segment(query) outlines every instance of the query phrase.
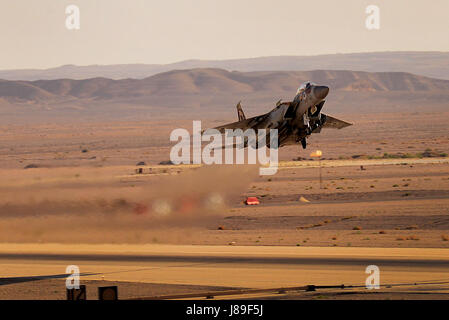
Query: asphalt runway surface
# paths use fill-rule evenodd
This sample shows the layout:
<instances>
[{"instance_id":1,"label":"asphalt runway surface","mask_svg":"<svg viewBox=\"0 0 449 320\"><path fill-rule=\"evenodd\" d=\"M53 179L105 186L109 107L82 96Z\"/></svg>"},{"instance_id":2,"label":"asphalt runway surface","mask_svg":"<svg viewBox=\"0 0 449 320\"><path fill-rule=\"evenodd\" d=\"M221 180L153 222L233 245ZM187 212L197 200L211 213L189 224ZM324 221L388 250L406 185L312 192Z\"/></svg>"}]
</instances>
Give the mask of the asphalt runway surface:
<instances>
[{"instance_id":1,"label":"asphalt runway surface","mask_svg":"<svg viewBox=\"0 0 449 320\"><path fill-rule=\"evenodd\" d=\"M313 285L331 286L335 285L356 286L364 286L368 274L364 272L368 265L377 265L380 270L380 282L382 286L428 282L443 282L436 290L449 292L449 286L443 283L449 280L449 253L446 249L382 248L317 248L262 246L257 247L243 246L193 246L171 245L67 245L45 244L0 244L1 283L10 283L24 278L39 279L47 277L64 278L65 270L68 265L78 265L81 275L81 282L94 280L121 281L146 284L151 283L174 285L220 286L230 288L251 288L256 289Z\"/></svg>"}]
</instances>

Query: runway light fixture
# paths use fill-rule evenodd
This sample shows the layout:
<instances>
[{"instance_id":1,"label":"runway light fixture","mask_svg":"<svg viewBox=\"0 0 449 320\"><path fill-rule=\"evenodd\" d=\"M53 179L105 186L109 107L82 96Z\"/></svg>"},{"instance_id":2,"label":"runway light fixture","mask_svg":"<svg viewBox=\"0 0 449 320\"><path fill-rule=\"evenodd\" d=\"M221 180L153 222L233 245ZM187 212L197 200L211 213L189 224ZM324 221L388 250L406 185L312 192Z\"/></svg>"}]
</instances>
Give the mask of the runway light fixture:
<instances>
[{"instance_id":1,"label":"runway light fixture","mask_svg":"<svg viewBox=\"0 0 449 320\"><path fill-rule=\"evenodd\" d=\"M322 152L321 150L317 150L313 152L310 154L310 157L316 157L320 158L322 156Z\"/></svg>"},{"instance_id":2,"label":"runway light fixture","mask_svg":"<svg viewBox=\"0 0 449 320\"><path fill-rule=\"evenodd\" d=\"M247 197L246 201L245 199L245 204L248 205L258 205L260 203L257 197Z\"/></svg>"},{"instance_id":3,"label":"runway light fixture","mask_svg":"<svg viewBox=\"0 0 449 320\"><path fill-rule=\"evenodd\" d=\"M118 290L117 286L110 286L106 287L100 287L98 288L98 292L99 300L118 300Z\"/></svg>"}]
</instances>

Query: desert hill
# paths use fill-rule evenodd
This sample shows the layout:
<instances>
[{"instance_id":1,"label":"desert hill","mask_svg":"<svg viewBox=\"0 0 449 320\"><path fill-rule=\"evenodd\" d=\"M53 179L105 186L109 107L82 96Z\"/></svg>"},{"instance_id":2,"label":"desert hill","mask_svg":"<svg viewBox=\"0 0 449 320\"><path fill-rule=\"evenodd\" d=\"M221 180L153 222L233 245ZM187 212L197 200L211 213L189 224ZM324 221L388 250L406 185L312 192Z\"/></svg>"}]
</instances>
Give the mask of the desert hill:
<instances>
[{"instance_id":1,"label":"desert hill","mask_svg":"<svg viewBox=\"0 0 449 320\"><path fill-rule=\"evenodd\" d=\"M42 102L61 101L69 99L92 99L101 100L118 99L122 101L148 98L155 96L164 96L229 94L240 94L264 92L286 93L293 95L298 86L303 82L310 80L327 85L333 90L364 92L390 92L394 91L413 92L449 91L449 81L429 78L401 72L390 72L376 73L345 71L327 71L323 70L309 71L236 72L231 72L220 69L193 69L191 70L177 70L159 74L143 79L131 79L115 80L103 78L96 78L81 80L64 79L56 80L21 81L0 81L0 97L12 101L29 101Z\"/></svg>"},{"instance_id":2,"label":"desert hill","mask_svg":"<svg viewBox=\"0 0 449 320\"><path fill-rule=\"evenodd\" d=\"M127 78L142 79L160 73L178 69L211 68L218 68L230 71L240 71L244 72L255 71L285 71L324 70L346 70L376 72L406 72L441 79L449 79L449 52L374 52L372 53L334 54L310 56L279 56L224 60L189 60L168 64L128 64L106 65L92 65L86 66L66 65L54 68L44 69L34 69L0 70L0 79L13 80L29 80L70 78L71 79L84 79L100 77L114 79L123 79Z\"/></svg>"},{"instance_id":3,"label":"desert hill","mask_svg":"<svg viewBox=\"0 0 449 320\"><path fill-rule=\"evenodd\" d=\"M169 71L142 79L128 79L116 80L104 78L96 78L81 80L68 79L25 81L0 80L0 120L6 123L41 120L46 121L90 120L97 121L120 119L164 119L181 118L185 119L224 118L235 119L235 104L241 99L248 116L270 111L278 99L291 100L301 82L309 80L329 86L331 90L326 102L326 112L336 115L344 113L413 112L439 112L448 110L449 92L449 80L435 79L402 72L383 72L375 73L355 71L322 70L308 71L285 71L231 72L221 69L204 68L198 69Z\"/></svg>"}]
</instances>

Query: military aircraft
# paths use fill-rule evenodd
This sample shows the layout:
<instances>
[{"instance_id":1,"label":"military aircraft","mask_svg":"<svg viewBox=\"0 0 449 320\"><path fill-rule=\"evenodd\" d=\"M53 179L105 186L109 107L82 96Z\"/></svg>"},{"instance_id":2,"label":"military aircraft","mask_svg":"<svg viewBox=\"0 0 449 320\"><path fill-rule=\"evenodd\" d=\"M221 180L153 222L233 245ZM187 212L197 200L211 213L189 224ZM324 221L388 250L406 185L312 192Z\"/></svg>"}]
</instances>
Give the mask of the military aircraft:
<instances>
[{"instance_id":1,"label":"military aircraft","mask_svg":"<svg viewBox=\"0 0 449 320\"><path fill-rule=\"evenodd\" d=\"M240 129L244 131L248 129L253 129L257 132L258 129L278 129L278 147L300 143L305 150L307 143L307 137L313 133L319 133L322 128L329 128L342 129L352 124L321 113L324 103L329 91L328 86L321 86L311 82L305 82L298 89L293 101L287 102L278 101L275 108L268 113L250 118L246 118L240 102L237 105L238 121L214 128L223 133L228 129ZM266 144L269 148L269 139ZM245 142L245 147L247 146L247 142Z\"/></svg>"}]
</instances>

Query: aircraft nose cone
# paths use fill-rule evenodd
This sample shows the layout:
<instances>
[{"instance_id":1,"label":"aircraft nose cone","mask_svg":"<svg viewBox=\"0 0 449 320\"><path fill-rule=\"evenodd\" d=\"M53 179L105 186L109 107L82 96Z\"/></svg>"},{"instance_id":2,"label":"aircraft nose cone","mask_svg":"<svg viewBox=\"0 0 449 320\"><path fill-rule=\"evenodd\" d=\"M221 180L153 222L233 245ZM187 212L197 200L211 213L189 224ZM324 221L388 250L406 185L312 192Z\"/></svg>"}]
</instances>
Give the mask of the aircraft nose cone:
<instances>
[{"instance_id":1,"label":"aircraft nose cone","mask_svg":"<svg viewBox=\"0 0 449 320\"><path fill-rule=\"evenodd\" d=\"M314 89L314 94L316 98L320 100L324 99L327 95L329 91L329 88L326 86L316 86Z\"/></svg>"}]
</instances>

